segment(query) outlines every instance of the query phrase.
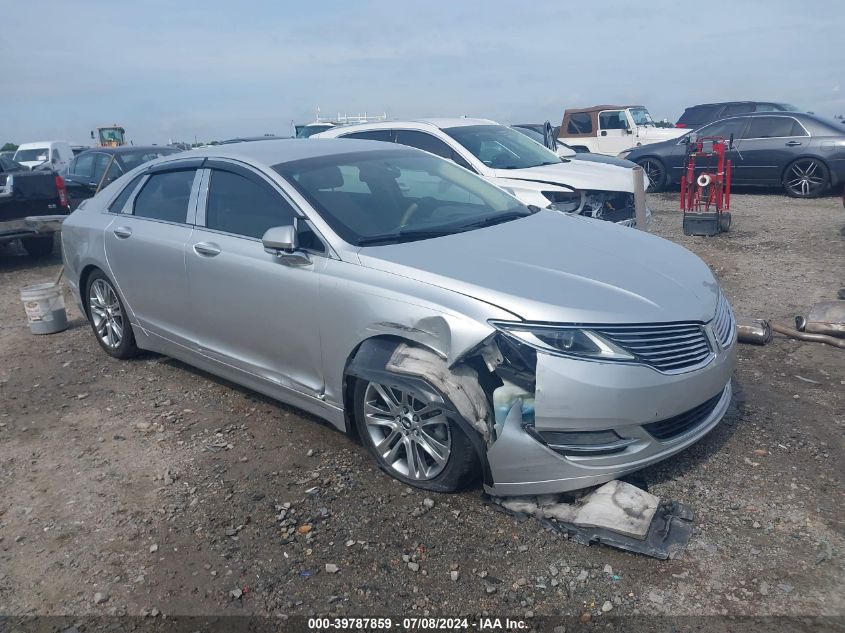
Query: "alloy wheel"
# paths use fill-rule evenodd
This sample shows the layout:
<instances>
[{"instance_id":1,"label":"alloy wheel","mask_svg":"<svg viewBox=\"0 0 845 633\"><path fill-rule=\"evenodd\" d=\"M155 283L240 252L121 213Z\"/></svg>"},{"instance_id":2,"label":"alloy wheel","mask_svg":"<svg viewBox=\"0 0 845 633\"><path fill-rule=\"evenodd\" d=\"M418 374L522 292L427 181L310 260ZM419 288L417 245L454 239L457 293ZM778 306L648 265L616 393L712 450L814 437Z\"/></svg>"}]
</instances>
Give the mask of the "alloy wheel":
<instances>
[{"instance_id":1,"label":"alloy wheel","mask_svg":"<svg viewBox=\"0 0 845 633\"><path fill-rule=\"evenodd\" d=\"M826 185L827 176L825 167L815 159L809 158L796 160L790 167L784 180L785 187L794 195L798 197L813 197L821 193L824 189Z\"/></svg>"},{"instance_id":2,"label":"alloy wheel","mask_svg":"<svg viewBox=\"0 0 845 633\"><path fill-rule=\"evenodd\" d=\"M452 439L448 420L442 409L435 404L423 402L406 392L376 383L369 383L364 394L364 412L365 426L376 452L390 469L407 478L420 481L432 479L442 472L448 463L452 447Z\"/></svg>"},{"instance_id":3,"label":"alloy wheel","mask_svg":"<svg viewBox=\"0 0 845 633\"><path fill-rule=\"evenodd\" d=\"M660 162L650 159L645 159L639 163L645 172L649 180L649 184L648 191L656 191L661 188L664 178L664 167Z\"/></svg>"},{"instance_id":4,"label":"alloy wheel","mask_svg":"<svg viewBox=\"0 0 845 633\"><path fill-rule=\"evenodd\" d=\"M89 293L89 306L93 327L100 340L110 349L115 349L119 347L123 339L124 331L124 322L122 310L116 292L110 284L104 279L96 279L91 285Z\"/></svg>"}]
</instances>

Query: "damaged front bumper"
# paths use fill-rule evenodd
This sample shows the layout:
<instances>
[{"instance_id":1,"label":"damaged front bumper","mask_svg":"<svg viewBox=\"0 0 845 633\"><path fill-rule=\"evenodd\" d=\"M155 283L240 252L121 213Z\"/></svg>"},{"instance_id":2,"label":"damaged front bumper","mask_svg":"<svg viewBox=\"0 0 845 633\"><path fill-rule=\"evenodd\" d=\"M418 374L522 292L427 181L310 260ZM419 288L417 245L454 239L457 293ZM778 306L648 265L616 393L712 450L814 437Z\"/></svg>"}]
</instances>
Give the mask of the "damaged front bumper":
<instances>
[{"instance_id":1,"label":"damaged front bumper","mask_svg":"<svg viewBox=\"0 0 845 633\"><path fill-rule=\"evenodd\" d=\"M522 399L515 400L487 454L491 482L485 482L485 490L492 495L533 495L572 491L606 482L664 459L690 446L715 427L728 409L732 393L730 381L736 362L736 343L718 354L704 367L685 373L668 375L640 365L591 362L537 353L536 390L533 401L533 421L526 421Z\"/></svg>"}]
</instances>

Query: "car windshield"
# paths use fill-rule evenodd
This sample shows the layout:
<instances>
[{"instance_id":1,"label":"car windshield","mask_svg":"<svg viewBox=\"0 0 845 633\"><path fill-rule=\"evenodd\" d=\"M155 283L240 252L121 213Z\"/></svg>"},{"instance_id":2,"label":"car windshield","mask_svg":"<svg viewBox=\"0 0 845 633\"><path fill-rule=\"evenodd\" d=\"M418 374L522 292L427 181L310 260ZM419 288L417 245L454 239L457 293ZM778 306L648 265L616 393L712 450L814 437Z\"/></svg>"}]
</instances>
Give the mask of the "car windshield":
<instances>
[{"instance_id":1,"label":"car windshield","mask_svg":"<svg viewBox=\"0 0 845 633\"><path fill-rule=\"evenodd\" d=\"M640 126L653 126L654 122L650 114L647 109L643 107L637 108L630 108L629 111L634 121L635 125Z\"/></svg>"},{"instance_id":2,"label":"car windshield","mask_svg":"<svg viewBox=\"0 0 845 633\"><path fill-rule=\"evenodd\" d=\"M31 161L38 161L43 162L48 160L49 148L43 146L42 148L20 149L15 154L14 160L18 162Z\"/></svg>"},{"instance_id":3,"label":"car windshield","mask_svg":"<svg viewBox=\"0 0 845 633\"><path fill-rule=\"evenodd\" d=\"M782 104L778 104L782 109L783 111L796 112L803 112L803 110L793 105L789 104L781 103Z\"/></svg>"},{"instance_id":4,"label":"car windshield","mask_svg":"<svg viewBox=\"0 0 845 633\"><path fill-rule=\"evenodd\" d=\"M452 162L415 150L390 149L323 156L274 165L274 169L291 183L309 202L337 234L348 243L359 246L398 243L448 235L518 219L535 212L498 188Z\"/></svg>"},{"instance_id":5,"label":"car windshield","mask_svg":"<svg viewBox=\"0 0 845 633\"><path fill-rule=\"evenodd\" d=\"M329 124L310 124L302 127L297 133L297 138L308 138L313 135L330 129L335 126Z\"/></svg>"},{"instance_id":6,"label":"car windshield","mask_svg":"<svg viewBox=\"0 0 845 633\"><path fill-rule=\"evenodd\" d=\"M178 150L172 149L166 149L162 149L133 152L120 153L118 156L118 161L126 172L130 171L136 167L160 157L169 155L178 152Z\"/></svg>"},{"instance_id":7,"label":"car windshield","mask_svg":"<svg viewBox=\"0 0 845 633\"><path fill-rule=\"evenodd\" d=\"M533 141L520 132L501 125L471 125L448 128L443 131L457 141L483 163L489 167L496 169L520 169L561 163L561 159L553 152Z\"/></svg>"}]
</instances>

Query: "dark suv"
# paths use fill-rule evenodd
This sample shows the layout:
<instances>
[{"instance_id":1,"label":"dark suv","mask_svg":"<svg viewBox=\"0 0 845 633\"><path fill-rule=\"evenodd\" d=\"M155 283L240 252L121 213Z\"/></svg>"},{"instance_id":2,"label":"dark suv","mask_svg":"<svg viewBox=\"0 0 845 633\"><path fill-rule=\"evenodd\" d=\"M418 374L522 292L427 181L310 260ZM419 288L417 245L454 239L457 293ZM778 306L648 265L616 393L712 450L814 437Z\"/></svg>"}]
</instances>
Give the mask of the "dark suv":
<instances>
[{"instance_id":1,"label":"dark suv","mask_svg":"<svg viewBox=\"0 0 845 633\"><path fill-rule=\"evenodd\" d=\"M789 104L770 102L738 101L697 105L686 108L676 124L677 128L684 128L697 129L714 121L733 116L755 112L801 112L801 110Z\"/></svg>"}]
</instances>

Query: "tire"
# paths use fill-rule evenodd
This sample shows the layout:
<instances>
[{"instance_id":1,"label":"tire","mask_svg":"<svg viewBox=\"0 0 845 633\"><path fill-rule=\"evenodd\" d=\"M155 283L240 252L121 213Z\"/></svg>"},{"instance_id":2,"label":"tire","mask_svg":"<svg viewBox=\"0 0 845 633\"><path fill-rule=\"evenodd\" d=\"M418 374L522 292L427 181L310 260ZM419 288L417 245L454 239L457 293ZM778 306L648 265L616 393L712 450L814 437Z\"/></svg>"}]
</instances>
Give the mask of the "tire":
<instances>
[{"instance_id":1,"label":"tire","mask_svg":"<svg viewBox=\"0 0 845 633\"><path fill-rule=\"evenodd\" d=\"M478 478L480 467L476 452L463 430L443 414L436 415L442 409L414 397L412 393L360 379L356 381L354 395L354 419L359 436L384 472L407 485L435 492L453 492L463 488ZM413 472L408 460L409 446L415 462L419 459L422 465ZM440 463L421 447L424 442L442 457ZM379 440L383 441L395 438L381 450L376 446Z\"/></svg>"},{"instance_id":2,"label":"tire","mask_svg":"<svg viewBox=\"0 0 845 633\"><path fill-rule=\"evenodd\" d=\"M813 158L799 158L791 163L785 171L782 181L783 186L788 196L796 198L815 198L826 192L830 185L830 177L828 168L821 160Z\"/></svg>"},{"instance_id":3,"label":"tire","mask_svg":"<svg viewBox=\"0 0 845 633\"><path fill-rule=\"evenodd\" d=\"M49 256L53 252L54 244L53 233L48 236L45 236L22 238L21 239L22 246L30 257L36 257L36 258Z\"/></svg>"},{"instance_id":4,"label":"tire","mask_svg":"<svg viewBox=\"0 0 845 633\"><path fill-rule=\"evenodd\" d=\"M719 223L720 230L723 232L729 232L731 225L732 218L730 212L726 211L720 214Z\"/></svg>"},{"instance_id":5,"label":"tire","mask_svg":"<svg viewBox=\"0 0 845 633\"><path fill-rule=\"evenodd\" d=\"M650 185L646 190L649 194L659 192L665 189L667 185L667 170L665 164L660 159L653 157L646 157L635 161L645 172L649 179Z\"/></svg>"},{"instance_id":6,"label":"tire","mask_svg":"<svg viewBox=\"0 0 845 633\"><path fill-rule=\"evenodd\" d=\"M135 341L134 334L123 303L113 284L101 270L97 269L87 279L84 297L86 312L97 342L104 351L111 356L120 359L127 359L138 353L138 348Z\"/></svg>"}]
</instances>

